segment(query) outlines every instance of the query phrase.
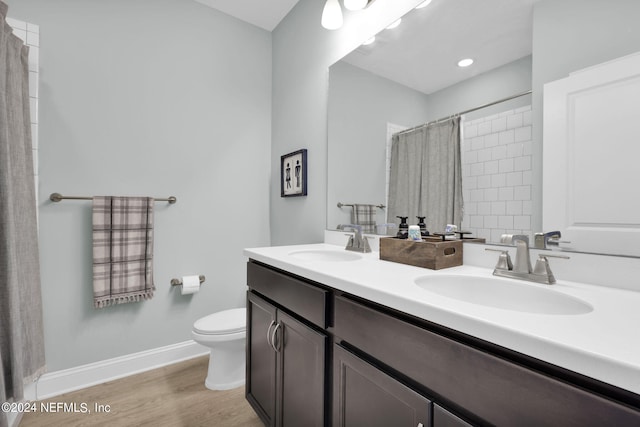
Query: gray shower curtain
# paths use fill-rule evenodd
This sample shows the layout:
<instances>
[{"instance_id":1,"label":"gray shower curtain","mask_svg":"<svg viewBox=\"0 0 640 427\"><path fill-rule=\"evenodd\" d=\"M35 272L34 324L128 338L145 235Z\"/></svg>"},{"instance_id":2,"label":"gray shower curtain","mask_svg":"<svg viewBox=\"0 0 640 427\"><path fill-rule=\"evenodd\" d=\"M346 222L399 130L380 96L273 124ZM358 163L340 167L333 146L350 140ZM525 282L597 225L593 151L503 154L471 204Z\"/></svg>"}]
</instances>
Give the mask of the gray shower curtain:
<instances>
[{"instance_id":1,"label":"gray shower curtain","mask_svg":"<svg viewBox=\"0 0 640 427\"><path fill-rule=\"evenodd\" d=\"M36 212L29 104L28 79L28 49L21 40L12 34L12 30L5 20L8 6L0 0L0 213L0 402L19 402L23 397L25 383L43 372L45 364ZM7 426L7 414L0 411L0 426Z\"/></svg>"},{"instance_id":2,"label":"gray shower curtain","mask_svg":"<svg viewBox=\"0 0 640 427\"><path fill-rule=\"evenodd\" d=\"M426 217L425 222L430 232L442 232L447 224L461 225L463 207L461 159L460 152L460 118L456 117L448 120L393 135L390 170L388 220L400 223L395 216L409 216L408 224L416 224L418 215Z\"/></svg>"}]
</instances>

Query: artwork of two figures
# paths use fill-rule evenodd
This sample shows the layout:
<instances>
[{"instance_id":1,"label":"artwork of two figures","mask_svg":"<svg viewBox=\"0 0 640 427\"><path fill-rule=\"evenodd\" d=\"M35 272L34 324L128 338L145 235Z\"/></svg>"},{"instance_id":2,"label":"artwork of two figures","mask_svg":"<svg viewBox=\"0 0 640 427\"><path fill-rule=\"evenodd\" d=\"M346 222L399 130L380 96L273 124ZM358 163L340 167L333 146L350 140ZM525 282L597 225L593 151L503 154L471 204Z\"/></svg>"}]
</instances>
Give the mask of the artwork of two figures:
<instances>
[{"instance_id":1,"label":"artwork of two figures","mask_svg":"<svg viewBox=\"0 0 640 427\"><path fill-rule=\"evenodd\" d=\"M303 149L283 156L281 156L281 197L303 196L307 195L307 149Z\"/></svg>"}]
</instances>

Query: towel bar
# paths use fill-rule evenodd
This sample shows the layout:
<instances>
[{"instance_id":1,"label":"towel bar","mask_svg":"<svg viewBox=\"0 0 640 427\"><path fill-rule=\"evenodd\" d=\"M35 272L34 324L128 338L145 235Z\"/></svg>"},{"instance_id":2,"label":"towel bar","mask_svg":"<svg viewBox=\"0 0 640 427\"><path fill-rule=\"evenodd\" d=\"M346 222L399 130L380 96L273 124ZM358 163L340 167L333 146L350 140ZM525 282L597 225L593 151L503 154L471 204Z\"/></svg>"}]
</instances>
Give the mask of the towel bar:
<instances>
[{"instance_id":1,"label":"towel bar","mask_svg":"<svg viewBox=\"0 0 640 427\"><path fill-rule=\"evenodd\" d=\"M350 207L354 207L354 204L344 204L340 202L338 202L337 205L338 208L342 208L344 206ZM380 205L375 205L377 208L384 209L386 206L383 204L378 204Z\"/></svg>"},{"instance_id":2,"label":"towel bar","mask_svg":"<svg viewBox=\"0 0 640 427\"><path fill-rule=\"evenodd\" d=\"M173 286L180 286L183 284L182 280L176 278L172 278L170 283L172 287ZM205 280L205 276L203 275L199 275L199 278L200 284L204 283Z\"/></svg>"},{"instance_id":3,"label":"towel bar","mask_svg":"<svg viewBox=\"0 0 640 427\"><path fill-rule=\"evenodd\" d=\"M92 200L92 197L84 196L64 196L59 193L52 193L49 198L53 202L59 202L64 199L79 200ZM167 198L154 198L154 201L166 201L170 204L174 204L177 202L177 198L175 196L171 196Z\"/></svg>"}]
</instances>

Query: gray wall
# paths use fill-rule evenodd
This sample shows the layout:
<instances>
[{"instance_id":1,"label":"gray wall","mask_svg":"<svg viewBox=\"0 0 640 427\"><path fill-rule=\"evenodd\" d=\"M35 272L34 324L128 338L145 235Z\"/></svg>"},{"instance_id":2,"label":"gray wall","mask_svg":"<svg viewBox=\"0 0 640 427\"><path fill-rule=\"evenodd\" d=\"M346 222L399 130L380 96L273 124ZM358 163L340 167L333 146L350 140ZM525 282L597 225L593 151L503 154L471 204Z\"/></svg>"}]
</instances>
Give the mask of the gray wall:
<instances>
[{"instance_id":1,"label":"gray wall","mask_svg":"<svg viewBox=\"0 0 640 427\"><path fill-rule=\"evenodd\" d=\"M533 128L533 162L532 181L541 185L532 188L532 193L534 213L533 218L542 219L542 145L543 123L543 84L565 77L571 72L626 55L640 50L640 32L638 28L638 19L640 15L640 0L541 0L534 8L532 77L534 94L532 100ZM534 231L541 229L541 223L532 223Z\"/></svg>"},{"instance_id":2,"label":"gray wall","mask_svg":"<svg viewBox=\"0 0 640 427\"><path fill-rule=\"evenodd\" d=\"M271 34L192 1L178 0L8 0L11 17L40 25L40 232L46 351L48 369L54 371L188 340L195 319L222 309L244 306L246 284L243 248L269 245L269 171L271 111ZM92 306L90 201L64 201L55 205L47 200L51 191L71 195L143 195L178 198L178 204L155 203L155 271L156 295L152 300L95 310ZM198 294L183 297L169 285L170 278L202 273L208 278Z\"/></svg>"}]
</instances>

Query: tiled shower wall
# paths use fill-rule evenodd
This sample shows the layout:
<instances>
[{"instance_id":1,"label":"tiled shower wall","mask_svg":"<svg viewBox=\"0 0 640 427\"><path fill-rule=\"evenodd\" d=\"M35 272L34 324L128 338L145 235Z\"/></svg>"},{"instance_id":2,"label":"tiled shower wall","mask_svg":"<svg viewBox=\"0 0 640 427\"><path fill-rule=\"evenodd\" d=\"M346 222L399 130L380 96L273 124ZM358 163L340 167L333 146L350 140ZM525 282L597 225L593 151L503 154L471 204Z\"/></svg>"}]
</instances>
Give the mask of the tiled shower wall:
<instances>
[{"instance_id":1,"label":"tiled shower wall","mask_svg":"<svg viewBox=\"0 0 640 427\"><path fill-rule=\"evenodd\" d=\"M486 117L463 122L462 150L464 213L462 225L463 230L471 231L475 237L481 237L493 242L499 241L502 234L522 234L531 235L531 179L532 145L531 106L527 106Z\"/></svg>"},{"instance_id":2,"label":"tiled shower wall","mask_svg":"<svg viewBox=\"0 0 640 427\"><path fill-rule=\"evenodd\" d=\"M7 17L6 21L13 29L14 34L24 41L24 43L29 46L29 81L30 103L33 154L34 170L36 190L36 198L38 193L38 148L39 144L38 139L38 99L39 95L38 91L39 81L39 26Z\"/></svg>"}]
</instances>

